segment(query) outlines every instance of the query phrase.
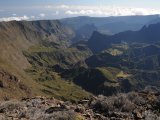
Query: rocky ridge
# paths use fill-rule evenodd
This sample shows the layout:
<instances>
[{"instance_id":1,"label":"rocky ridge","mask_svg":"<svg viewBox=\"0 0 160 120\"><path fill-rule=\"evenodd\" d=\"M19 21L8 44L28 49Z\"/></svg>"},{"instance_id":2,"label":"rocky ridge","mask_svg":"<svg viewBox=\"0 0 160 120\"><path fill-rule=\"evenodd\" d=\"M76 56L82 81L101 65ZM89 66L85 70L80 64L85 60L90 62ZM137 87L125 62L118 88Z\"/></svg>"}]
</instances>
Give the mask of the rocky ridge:
<instances>
[{"instance_id":1,"label":"rocky ridge","mask_svg":"<svg viewBox=\"0 0 160 120\"><path fill-rule=\"evenodd\" d=\"M159 107L160 109L160 90L154 87L148 87L144 90L139 92L132 92L125 94L121 93L113 96L107 97L100 95L97 97L91 97L91 99L87 99L81 100L80 101L76 103L72 103L68 101L61 101L54 98L50 98L39 96L32 98L23 98L21 101L13 100L2 102L1 101L0 108L0 119L3 120L20 120L18 119L25 120L79 120L140 120L159 120L160 118Z\"/></svg>"}]
</instances>

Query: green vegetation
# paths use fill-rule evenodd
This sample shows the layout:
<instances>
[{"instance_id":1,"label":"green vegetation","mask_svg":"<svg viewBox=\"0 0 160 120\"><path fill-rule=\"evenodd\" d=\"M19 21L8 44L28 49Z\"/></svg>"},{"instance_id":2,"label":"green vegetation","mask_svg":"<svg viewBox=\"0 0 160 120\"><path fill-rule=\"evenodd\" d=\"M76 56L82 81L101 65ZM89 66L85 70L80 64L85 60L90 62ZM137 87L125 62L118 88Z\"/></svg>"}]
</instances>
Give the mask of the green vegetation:
<instances>
[{"instance_id":1,"label":"green vegetation","mask_svg":"<svg viewBox=\"0 0 160 120\"><path fill-rule=\"evenodd\" d=\"M68 68L77 63L84 60L92 54L89 49L86 49L80 50L77 48L72 47L68 48L60 48L62 46L58 46L59 48L55 48L54 46L50 47L43 46L37 45L32 47L26 52L24 52L24 53L28 60L32 65L34 64L36 66L50 67L58 64L60 66L63 68Z\"/></svg>"},{"instance_id":2,"label":"green vegetation","mask_svg":"<svg viewBox=\"0 0 160 120\"><path fill-rule=\"evenodd\" d=\"M39 50L36 52L40 52L43 51L48 52L52 51L53 48L52 48L48 46L43 46L42 48L42 41L45 40L47 41L56 43L57 42L62 41L67 44L69 39L72 35L72 31L68 28L60 24L60 22L56 21L49 21L45 20L47 21L20 21L0 22L1 29L0 32L0 69L3 69L4 71L17 77L21 83L23 83L26 87L26 89L30 89L32 91L29 93L25 91L24 91L22 95L22 90L17 87L17 84L11 82L12 86L13 87L7 87L3 89L0 90L0 99L3 99L3 97L12 98L20 98L30 96L40 95L44 95L41 89L42 86L34 80L31 75L27 74L26 74L25 70L31 68L32 66L28 61L24 55L22 51L26 51L31 47L32 50ZM60 39L59 38L63 33L64 37ZM10 82L6 80L6 84L10 84ZM31 46L35 46L32 48ZM34 48L36 46L38 48Z\"/></svg>"},{"instance_id":3,"label":"green vegetation","mask_svg":"<svg viewBox=\"0 0 160 120\"><path fill-rule=\"evenodd\" d=\"M118 75L117 73L117 77L126 78L130 77L132 75L122 72L124 71L120 71Z\"/></svg>"},{"instance_id":4,"label":"green vegetation","mask_svg":"<svg viewBox=\"0 0 160 120\"><path fill-rule=\"evenodd\" d=\"M113 75L112 72L111 72L105 68L97 68L97 69L102 75L103 76L107 79L105 80L108 80L108 82L116 82L116 76Z\"/></svg>"},{"instance_id":5,"label":"green vegetation","mask_svg":"<svg viewBox=\"0 0 160 120\"><path fill-rule=\"evenodd\" d=\"M71 82L59 79L60 80L45 81L39 84L42 84L45 88L41 90L47 94L49 93L50 96L53 96L59 99L66 100L74 101L75 102L81 99L88 98L89 98L90 94L85 91L84 90L73 83Z\"/></svg>"},{"instance_id":6,"label":"green vegetation","mask_svg":"<svg viewBox=\"0 0 160 120\"><path fill-rule=\"evenodd\" d=\"M119 44L115 44L111 45L111 47L106 50L102 51L103 52L105 53L106 52L114 56L120 56L124 54L124 52L128 50L130 46L126 43L123 43Z\"/></svg>"},{"instance_id":7,"label":"green vegetation","mask_svg":"<svg viewBox=\"0 0 160 120\"><path fill-rule=\"evenodd\" d=\"M91 54L89 50L87 49L79 50L76 48L71 47L69 48L58 49L55 47L62 47L58 45L54 46L46 47L46 44L42 45L40 45L32 46L29 50L24 52L24 53L28 60L32 65L33 66L25 70L29 76L30 75L41 87L40 90L45 94L51 96L53 96L59 99L67 100L76 101L80 99L89 97L90 94L82 89L72 82L66 79L61 78L60 74L56 72L54 66L58 64L58 65L64 69L70 68L75 64L82 60L83 60Z\"/></svg>"},{"instance_id":8,"label":"green vegetation","mask_svg":"<svg viewBox=\"0 0 160 120\"><path fill-rule=\"evenodd\" d=\"M106 52L114 56L122 55L123 53L124 52L117 49L110 48L110 50L109 48Z\"/></svg>"}]
</instances>

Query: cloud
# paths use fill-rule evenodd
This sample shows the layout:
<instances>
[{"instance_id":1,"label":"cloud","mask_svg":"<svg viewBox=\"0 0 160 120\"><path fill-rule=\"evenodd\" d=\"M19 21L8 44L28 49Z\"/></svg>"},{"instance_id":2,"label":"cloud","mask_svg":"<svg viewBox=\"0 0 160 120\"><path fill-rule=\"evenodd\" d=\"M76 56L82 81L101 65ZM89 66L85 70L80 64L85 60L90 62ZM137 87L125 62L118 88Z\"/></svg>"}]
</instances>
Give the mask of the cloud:
<instances>
[{"instance_id":1,"label":"cloud","mask_svg":"<svg viewBox=\"0 0 160 120\"><path fill-rule=\"evenodd\" d=\"M67 9L71 8L67 5L59 5L61 6L56 6L63 9Z\"/></svg>"},{"instance_id":2,"label":"cloud","mask_svg":"<svg viewBox=\"0 0 160 120\"><path fill-rule=\"evenodd\" d=\"M71 6L65 5L61 4L63 5L49 5L45 6L45 8L50 9L70 9Z\"/></svg>"},{"instance_id":3,"label":"cloud","mask_svg":"<svg viewBox=\"0 0 160 120\"><path fill-rule=\"evenodd\" d=\"M160 14L160 9L155 9L139 8L133 8L125 7L109 6L98 6L100 7L94 6L74 6L76 7L71 6L70 9L66 10L65 13L67 15L83 15L98 16L121 16L136 15L147 15Z\"/></svg>"},{"instance_id":4,"label":"cloud","mask_svg":"<svg viewBox=\"0 0 160 120\"><path fill-rule=\"evenodd\" d=\"M61 5L51 5L45 6L46 9L50 11L60 11L60 13L64 15L66 17L67 15L72 16L78 16L82 15L93 16L121 16L138 15L147 15L160 14L160 9L143 8L129 7L125 6L127 7L117 6L106 6L100 5L102 6L98 5L97 6L77 5L67 5L63 4Z\"/></svg>"},{"instance_id":5,"label":"cloud","mask_svg":"<svg viewBox=\"0 0 160 120\"><path fill-rule=\"evenodd\" d=\"M105 6L101 5L97 6L77 5L67 5L64 4L60 5L53 5L41 6L43 5L38 6L34 6L25 8L26 12L27 11L29 12L25 13L26 14L29 16L23 15L25 16L18 16L18 14L25 14L23 13L24 9L23 11L22 9L22 13L18 11L16 15L15 13L17 12L15 10L13 15L12 13L10 17L1 17L0 15L0 21L4 21L17 20L17 21L24 20L30 20L49 19L57 19L66 17L83 16L101 17L116 16L121 16L140 15L148 15L159 14L160 16L160 9L142 8L127 7L117 6ZM3 11L3 13L2 15L6 12L6 16L9 12L0 10L0 14ZM34 9L34 13L33 11Z\"/></svg>"},{"instance_id":6,"label":"cloud","mask_svg":"<svg viewBox=\"0 0 160 120\"><path fill-rule=\"evenodd\" d=\"M14 20L18 21L25 20L29 20L29 17L25 15L24 16L18 17L6 17L0 18L0 21L10 21Z\"/></svg>"},{"instance_id":7,"label":"cloud","mask_svg":"<svg viewBox=\"0 0 160 120\"><path fill-rule=\"evenodd\" d=\"M100 10L95 11L91 10L87 10L73 11L69 10L65 12L65 14L74 15L101 15L106 14L104 13Z\"/></svg>"},{"instance_id":8,"label":"cloud","mask_svg":"<svg viewBox=\"0 0 160 120\"><path fill-rule=\"evenodd\" d=\"M42 13L38 16L43 17L47 16L43 13Z\"/></svg>"}]
</instances>

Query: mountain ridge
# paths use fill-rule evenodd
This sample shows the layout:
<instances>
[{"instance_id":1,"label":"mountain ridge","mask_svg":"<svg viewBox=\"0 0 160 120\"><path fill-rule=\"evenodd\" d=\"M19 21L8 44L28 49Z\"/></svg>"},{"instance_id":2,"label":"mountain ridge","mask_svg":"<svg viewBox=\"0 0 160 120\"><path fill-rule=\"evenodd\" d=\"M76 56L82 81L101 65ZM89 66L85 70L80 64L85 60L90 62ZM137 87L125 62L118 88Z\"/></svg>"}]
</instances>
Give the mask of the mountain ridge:
<instances>
[{"instance_id":1,"label":"mountain ridge","mask_svg":"<svg viewBox=\"0 0 160 120\"><path fill-rule=\"evenodd\" d=\"M30 76L26 74L25 70L31 67L31 65L28 61L26 57L24 55L24 51L25 51L31 47L40 44L44 41L62 42L62 46L65 47L69 42L70 37L72 37L72 32L69 28L65 27L58 21L57 20L49 21L45 20L47 21L16 21L4 22L0 22L0 42L1 40L0 48L1 52L0 63L0 68L9 73L14 75L15 76L24 84L29 88L32 89L33 94L43 94L40 90L40 85ZM1 95L1 99L6 96L8 97L13 95L9 92L4 92L2 96ZM17 91L16 95L17 94L22 91ZM4 89L8 89L7 87ZM20 94L18 95L22 97ZM26 94L28 93L23 93Z\"/></svg>"},{"instance_id":2,"label":"mountain ridge","mask_svg":"<svg viewBox=\"0 0 160 120\"><path fill-rule=\"evenodd\" d=\"M105 49L106 48L111 46L111 44L116 44L124 42L129 43L137 43L135 42L142 43L151 43L149 44L159 42L160 34L159 36L160 27L160 23L156 23L158 24L152 24L148 26L144 26L138 31L127 31L121 32L117 34L113 35L108 35L102 34L96 31L94 32L93 33L91 37L88 41L88 43L87 43L90 48L91 49L95 52L99 52ZM99 50L94 50L94 49L98 49ZM93 44L94 46L91 45Z\"/></svg>"}]
</instances>

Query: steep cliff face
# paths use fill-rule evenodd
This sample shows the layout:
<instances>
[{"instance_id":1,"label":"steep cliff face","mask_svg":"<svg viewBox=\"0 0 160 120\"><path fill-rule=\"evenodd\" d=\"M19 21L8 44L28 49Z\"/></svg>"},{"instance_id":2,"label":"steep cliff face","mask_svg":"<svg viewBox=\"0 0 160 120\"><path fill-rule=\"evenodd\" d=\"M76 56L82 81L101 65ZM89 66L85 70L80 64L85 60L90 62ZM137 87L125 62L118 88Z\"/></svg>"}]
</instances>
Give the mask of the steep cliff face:
<instances>
[{"instance_id":1,"label":"steep cliff face","mask_svg":"<svg viewBox=\"0 0 160 120\"><path fill-rule=\"evenodd\" d=\"M65 44L64 45L68 43L68 41L72 35L72 31L68 28L67 27L63 27L59 21L31 21L33 22L23 21L18 22L16 21L12 21L10 22L4 22L0 23L0 43L1 41L0 48L1 53L0 62L4 64L0 64L3 68L5 68L4 63L7 62L7 66L8 65L23 69L30 65L29 64L23 54L22 51L27 49L31 46L37 44L38 44L44 40L58 42L62 42Z\"/></svg>"},{"instance_id":2,"label":"steep cliff face","mask_svg":"<svg viewBox=\"0 0 160 120\"><path fill-rule=\"evenodd\" d=\"M31 66L30 64L24 55L23 52L32 46L40 44L44 41L48 41L57 43L61 43L62 47L66 47L69 43L70 38L73 36L73 32L68 28L61 24L59 21L55 20L51 21L48 20L44 21L19 21L1 22L0 25L0 68L1 68L8 72L13 74L25 84L27 85L28 84L31 88L37 86L38 86L37 83L32 80L32 78L25 73L24 70Z\"/></svg>"}]
</instances>

